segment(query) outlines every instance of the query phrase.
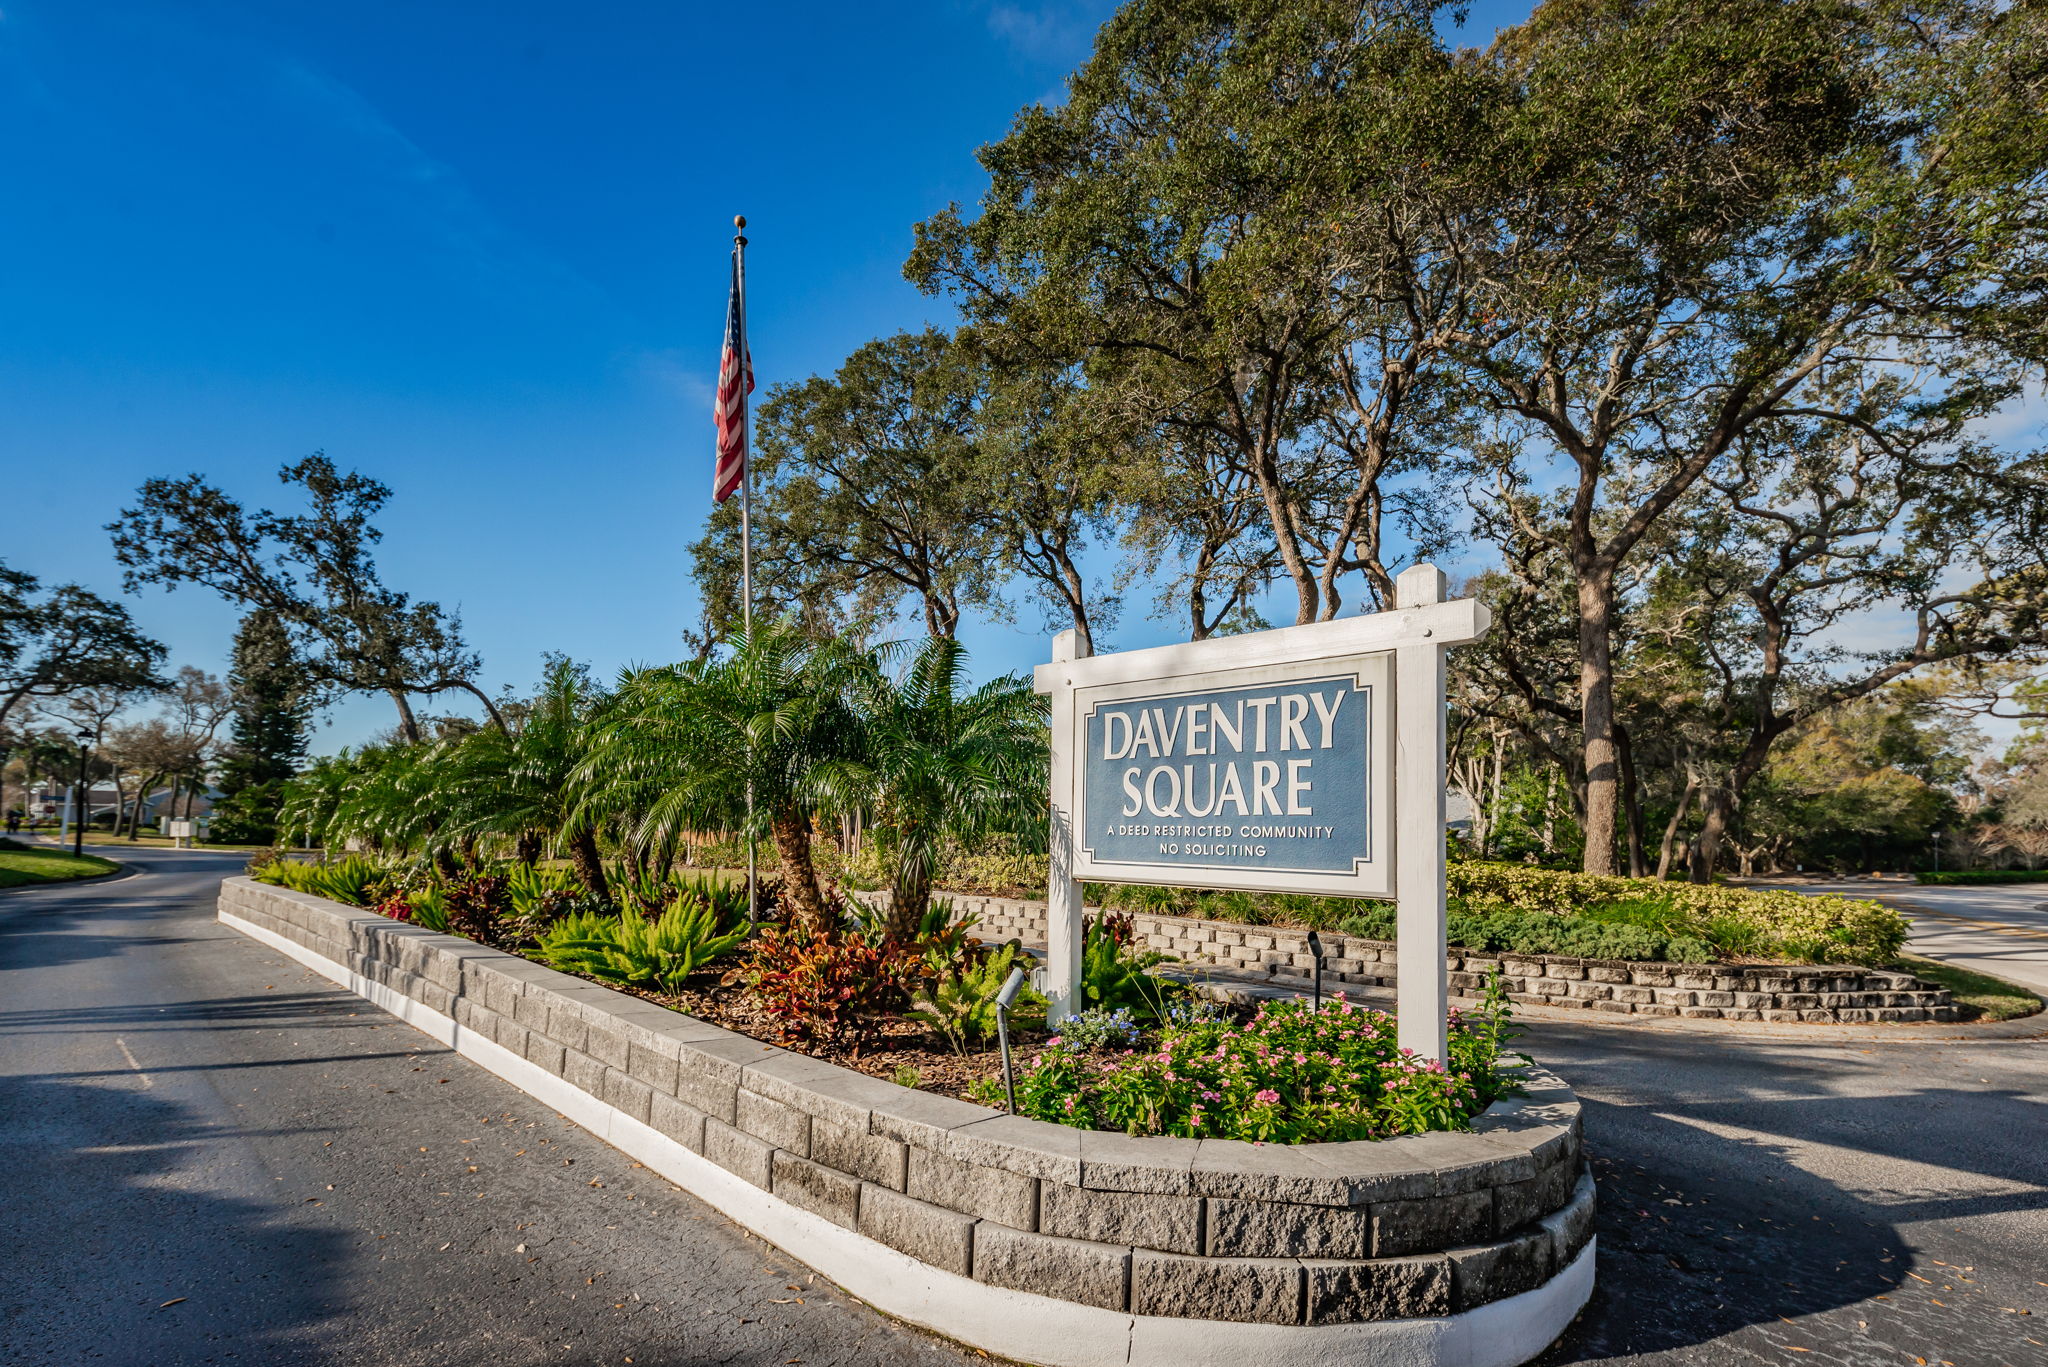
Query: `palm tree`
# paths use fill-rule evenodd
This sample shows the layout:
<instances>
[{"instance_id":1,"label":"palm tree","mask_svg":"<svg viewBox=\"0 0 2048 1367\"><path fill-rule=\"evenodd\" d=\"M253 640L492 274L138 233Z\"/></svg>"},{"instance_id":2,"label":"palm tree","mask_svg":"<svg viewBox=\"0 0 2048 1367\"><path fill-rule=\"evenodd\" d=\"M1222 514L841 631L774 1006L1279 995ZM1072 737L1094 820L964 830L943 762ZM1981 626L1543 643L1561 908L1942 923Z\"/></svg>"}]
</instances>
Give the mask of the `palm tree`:
<instances>
[{"instance_id":1,"label":"palm tree","mask_svg":"<svg viewBox=\"0 0 2048 1367\"><path fill-rule=\"evenodd\" d=\"M893 847L895 862L888 933L906 938L914 934L929 904L931 886L949 837L967 844L999 831L1020 831L1045 822L1049 760L1046 703L1021 676L1004 676L966 694L966 653L954 639L935 637L922 644L900 676L892 677L873 656L855 678L855 703L860 717L860 753L828 777L836 791L858 793Z\"/></svg>"},{"instance_id":2,"label":"palm tree","mask_svg":"<svg viewBox=\"0 0 2048 1367\"><path fill-rule=\"evenodd\" d=\"M445 871L453 867L447 850L455 838L448 830L440 787L452 741L435 744L397 744L367 747L354 758L354 776L344 785L339 804L330 821L330 839L361 839L379 851L430 852Z\"/></svg>"},{"instance_id":3,"label":"palm tree","mask_svg":"<svg viewBox=\"0 0 2048 1367\"><path fill-rule=\"evenodd\" d=\"M516 729L485 728L464 738L447 753L439 786L450 817L446 829L452 837L466 839L494 835L511 839L516 860L531 867L549 846L568 851L581 881L598 897L609 893L592 825L573 816L579 792L573 777L590 741L589 716L603 704L583 669L565 658L553 660L539 692L518 718Z\"/></svg>"},{"instance_id":4,"label":"palm tree","mask_svg":"<svg viewBox=\"0 0 2048 1367\"><path fill-rule=\"evenodd\" d=\"M338 815L348 796L349 787L359 776L358 757L345 748L339 755L317 757L302 771L288 780L282 796L277 829L279 844L288 844L295 833L307 843L332 844L340 840Z\"/></svg>"},{"instance_id":5,"label":"palm tree","mask_svg":"<svg viewBox=\"0 0 2048 1367\"><path fill-rule=\"evenodd\" d=\"M827 928L827 912L810 852L813 818L838 800L829 779L855 753L857 720L845 697L855 657L842 646L806 636L791 617L761 624L736 638L729 653L684 665L635 670L624 676L610 706L592 723L592 743L575 773L585 795L575 814L585 822L620 821L628 838L644 848L667 845L695 830L740 831L749 841L772 835L781 861L785 894L798 924L817 934Z\"/></svg>"}]
</instances>

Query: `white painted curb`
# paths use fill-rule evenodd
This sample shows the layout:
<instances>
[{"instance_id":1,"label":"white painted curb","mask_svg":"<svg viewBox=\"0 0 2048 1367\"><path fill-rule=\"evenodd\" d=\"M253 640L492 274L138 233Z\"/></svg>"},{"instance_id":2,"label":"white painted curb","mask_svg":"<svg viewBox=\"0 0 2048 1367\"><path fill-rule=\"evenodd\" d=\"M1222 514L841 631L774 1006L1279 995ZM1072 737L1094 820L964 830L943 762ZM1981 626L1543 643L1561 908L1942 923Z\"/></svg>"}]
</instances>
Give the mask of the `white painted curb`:
<instances>
[{"instance_id":1,"label":"white painted curb","mask_svg":"<svg viewBox=\"0 0 2048 1367\"><path fill-rule=\"evenodd\" d=\"M1592 1239L1567 1268L1534 1290L1453 1316L1324 1326L1277 1326L1132 1315L986 1285L930 1266L776 1198L611 1106L451 1019L297 943L222 910L220 922L312 968L526 1092L814 1269L863 1301L894 1316L989 1352L1049 1367L1441 1367L1518 1367L1540 1353L1564 1331L1592 1293L1597 1242Z\"/></svg>"}]
</instances>

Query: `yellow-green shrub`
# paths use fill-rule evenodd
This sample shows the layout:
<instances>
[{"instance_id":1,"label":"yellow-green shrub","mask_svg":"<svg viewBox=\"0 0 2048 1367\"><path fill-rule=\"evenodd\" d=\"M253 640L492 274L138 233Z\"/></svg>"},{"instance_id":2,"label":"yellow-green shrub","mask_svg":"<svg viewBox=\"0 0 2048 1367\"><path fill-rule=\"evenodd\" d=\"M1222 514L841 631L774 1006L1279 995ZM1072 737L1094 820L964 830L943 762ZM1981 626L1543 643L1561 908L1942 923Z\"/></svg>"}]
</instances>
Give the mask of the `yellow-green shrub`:
<instances>
[{"instance_id":1,"label":"yellow-green shrub","mask_svg":"<svg viewBox=\"0 0 2048 1367\"><path fill-rule=\"evenodd\" d=\"M1603 904L1638 901L1660 904L1672 929L1705 935L1710 922L1753 927L1759 938L1757 951L1789 959L1828 962L1883 963L1898 954L1909 929L1902 914L1877 902L1833 896L1809 896L1786 889L1754 889L1592 875L1501 863L1454 861L1447 866L1447 892L1453 898L1558 914L1576 913Z\"/></svg>"}]
</instances>

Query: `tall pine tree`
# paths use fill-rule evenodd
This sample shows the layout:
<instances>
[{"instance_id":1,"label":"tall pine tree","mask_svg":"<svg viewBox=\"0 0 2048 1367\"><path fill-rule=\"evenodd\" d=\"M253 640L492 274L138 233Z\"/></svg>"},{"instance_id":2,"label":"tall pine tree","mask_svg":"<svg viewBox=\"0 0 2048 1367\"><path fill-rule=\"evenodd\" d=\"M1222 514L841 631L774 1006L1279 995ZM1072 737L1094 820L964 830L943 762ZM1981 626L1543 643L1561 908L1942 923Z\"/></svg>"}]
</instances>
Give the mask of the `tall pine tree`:
<instances>
[{"instance_id":1,"label":"tall pine tree","mask_svg":"<svg viewBox=\"0 0 2048 1367\"><path fill-rule=\"evenodd\" d=\"M214 839L231 843L260 843L274 840L284 784L294 775L305 756L312 705L312 686L280 619L268 609L256 609L245 617L235 639L230 680L235 699L230 746L221 766L222 800L215 805L211 833Z\"/></svg>"}]
</instances>

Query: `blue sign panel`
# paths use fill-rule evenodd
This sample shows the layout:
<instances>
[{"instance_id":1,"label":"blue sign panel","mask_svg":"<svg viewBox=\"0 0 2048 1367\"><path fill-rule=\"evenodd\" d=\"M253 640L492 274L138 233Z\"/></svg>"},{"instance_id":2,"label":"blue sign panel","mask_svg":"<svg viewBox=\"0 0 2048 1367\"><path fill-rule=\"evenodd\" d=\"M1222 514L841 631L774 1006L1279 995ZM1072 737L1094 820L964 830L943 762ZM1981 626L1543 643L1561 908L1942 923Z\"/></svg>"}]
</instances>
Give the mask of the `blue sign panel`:
<instances>
[{"instance_id":1,"label":"blue sign panel","mask_svg":"<svg viewBox=\"0 0 2048 1367\"><path fill-rule=\"evenodd\" d=\"M1095 876L1112 876L1116 865L1258 870L1262 872L1352 875L1372 863L1372 688L1354 672L1321 678L1274 680L1241 686L1097 701L1089 705L1084 724L1083 794L1076 837Z\"/></svg>"}]
</instances>

